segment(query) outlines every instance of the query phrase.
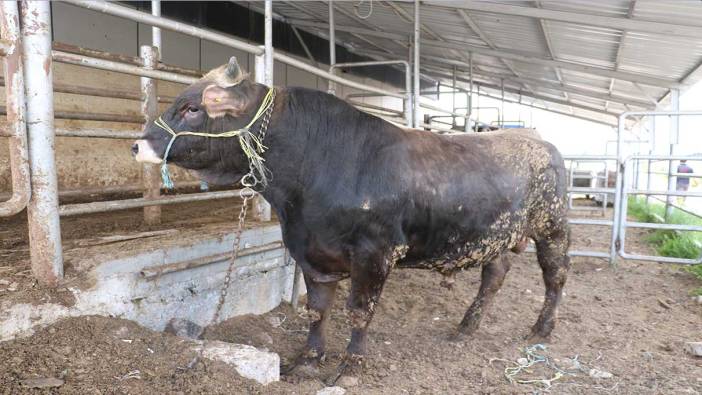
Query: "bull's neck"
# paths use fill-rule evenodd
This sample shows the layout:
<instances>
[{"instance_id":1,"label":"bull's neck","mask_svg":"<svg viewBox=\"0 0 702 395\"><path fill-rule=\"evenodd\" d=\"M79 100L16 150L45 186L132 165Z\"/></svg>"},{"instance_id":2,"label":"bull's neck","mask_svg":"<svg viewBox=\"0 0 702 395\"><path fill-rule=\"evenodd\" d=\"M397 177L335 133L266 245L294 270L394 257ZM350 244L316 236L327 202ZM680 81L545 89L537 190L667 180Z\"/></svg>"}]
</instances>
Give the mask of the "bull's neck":
<instances>
[{"instance_id":1,"label":"bull's neck","mask_svg":"<svg viewBox=\"0 0 702 395\"><path fill-rule=\"evenodd\" d=\"M295 199L315 193L325 193L324 188L334 188L335 184L346 182L340 173L350 165L358 162L365 152L376 152L374 147L385 144L391 133L387 130L394 127L386 122L359 111L344 101L322 92L296 88L287 89L279 87L272 119L264 144L268 147L265 157L265 162L272 174L272 180L262 194L278 211L289 204L295 204Z\"/></svg>"}]
</instances>

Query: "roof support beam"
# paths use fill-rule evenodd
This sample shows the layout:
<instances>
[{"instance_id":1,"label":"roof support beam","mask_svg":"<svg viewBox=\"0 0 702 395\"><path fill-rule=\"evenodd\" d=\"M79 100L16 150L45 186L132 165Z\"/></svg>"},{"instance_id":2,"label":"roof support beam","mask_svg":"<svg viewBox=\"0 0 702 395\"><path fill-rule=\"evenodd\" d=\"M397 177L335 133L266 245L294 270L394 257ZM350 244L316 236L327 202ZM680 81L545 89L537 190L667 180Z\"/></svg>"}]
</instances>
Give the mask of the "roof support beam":
<instances>
[{"instance_id":1,"label":"roof support beam","mask_svg":"<svg viewBox=\"0 0 702 395\"><path fill-rule=\"evenodd\" d=\"M542 95L531 92L525 92L519 89L505 87L503 91L530 97L536 99L562 105L569 106L612 116L617 116L620 114L615 112L605 111L600 107L594 107L590 105L582 104ZM478 81L481 86L499 90L503 89L500 85L496 85L491 82L482 81ZM437 76L444 78L448 78L453 76L438 72L427 74ZM456 81L465 82L469 82L469 79L459 77Z\"/></svg>"},{"instance_id":2,"label":"roof support beam","mask_svg":"<svg viewBox=\"0 0 702 395\"><path fill-rule=\"evenodd\" d=\"M492 49L497 49L493 42L487 36L479 27L475 21L469 16L467 12L461 9L457 9L457 12L468 26L480 37L482 41ZM505 60L501 58L498 59L517 77L521 77L519 73L515 69L512 64ZM530 91L534 90L526 84L521 84Z\"/></svg>"},{"instance_id":3,"label":"roof support beam","mask_svg":"<svg viewBox=\"0 0 702 395\"><path fill-rule=\"evenodd\" d=\"M555 51L554 51L548 28L545 21L543 19L539 19L539 23L544 41L548 50L550 58L553 60L556 60ZM559 68L555 67L554 71L560 83L563 83L563 79L562 74ZM537 0L536 3L537 7L541 8L541 1ZM565 92L563 92L565 99L568 99L568 94Z\"/></svg>"},{"instance_id":4,"label":"roof support beam","mask_svg":"<svg viewBox=\"0 0 702 395\"><path fill-rule=\"evenodd\" d=\"M610 94L600 91L582 88L555 81L542 79L536 79L525 77L521 77L517 81L512 76L495 73L484 70L479 65L474 62L474 74L498 79L503 78L507 81L518 84L523 82L535 87L539 87L560 90L564 92L575 94L601 100L607 100L619 103L632 105L645 108L652 108L656 103L622 95ZM459 62L453 61L443 62L433 58L424 58L431 63L437 62L457 66L466 66ZM465 75L465 70L458 70Z\"/></svg>"},{"instance_id":5,"label":"roof support beam","mask_svg":"<svg viewBox=\"0 0 702 395\"><path fill-rule=\"evenodd\" d=\"M353 33L362 35L396 40L408 40L409 36L387 32L378 31L369 29L336 25L335 27L337 31L349 33ZM328 29L328 23L310 21L301 19L289 18L287 21L291 24L300 27L309 27L321 29Z\"/></svg>"},{"instance_id":6,"label":"roof support beam","mask_svg":"<svg viewBox=\"0 0 702 395\"><path fill-rule=\"evenodd\" d=\"M427 39L422 39L421 44L431 47L443 48L479 54L504 59L558 68L611 78L640 83L646 85L667 88L683 88L682 84L675 80L665 79L628 72L616 71L605 68L577 63L544 58L538 56L526 55L518 52L501 49L495 49L469 44ZM337 25L335 30L349 32L353 29L355 33L362 35L370 35L393 39L400 37L392 33L386 33L374 30L370 30ZM318 22L301 21L294 19L287 19L291 24L303 27L316 27L320 29L328 29L328 23ZM296 8L305 10L294 2L286 2ZM405 41L408 37L401 36ZM316 15L310 15L320 19Z\"/></svg>"},{"instance_id":7,"label":"roof support beam","mask_svg":"<svg viewBox=\"0 0 702 395\"><path fill-rule=\"evenodd\" d=\"M484 55L513 60L552 67L559 67L563 69L612 78L641 83L641 84L666 88L680 88L681 84L674 80L665 79L632 73L619 71L615 71L604 68L576 63L547 59L535 56L525 55L515 52L503 50L496 50L467 44L457 43L450 43L427 39L421 41L425 45L466 51Z\"/></svg>"},{"instance_id":8,"label":"roof support beam","mask_svg":"<svg viewBox=\"0 0 702 395\"><path fill-rule=\"evenodd\" d=\"M662 35L669 35L699 38L702 34L702 26L698 26L668 23L645 20L606 16L594 14L563 11L526 7L510 4L502 4L471 0L465 0L460 2L452 1L441 1L429 0L424 2L427 6L446 6L452 8L460 8L497 14L521 16L586 25Z\"/></svg>"},{"instance_id":9,"label":"roof support beam","mask_svg":"<svg viewBox=\"0 0 702 395\"><path fill-rule=\"evenodd\" d=\"M628 32L624 30L619 41L615 57L614 68L615 71L619 71L622 51ZM630 0L629 7L627 14L627 18L631 18L633 17L636 5L636 0ZM610 81L609 89L608 90L611 95L614 87L615 81L614 77ZM609 102L605 102L605 108L608 108Z\"/></svg>"},{"instance_id":10,"label":"roof support beam","mask_svg":"<svg viewBox=\"0 0 702 395\"><path fill-rule=\"evenodd\" d=\"M613 127L617 127L617 122L615 118L610 122L589 117L570 113L558 110L534 105L534 104L525 103L522 101L505 98L504 101L521 105L557 114L588 121ZM502 100L500 96L491 95L486 92L474 92L478 95L498 100Z\"/></svg>"}]
</instances>

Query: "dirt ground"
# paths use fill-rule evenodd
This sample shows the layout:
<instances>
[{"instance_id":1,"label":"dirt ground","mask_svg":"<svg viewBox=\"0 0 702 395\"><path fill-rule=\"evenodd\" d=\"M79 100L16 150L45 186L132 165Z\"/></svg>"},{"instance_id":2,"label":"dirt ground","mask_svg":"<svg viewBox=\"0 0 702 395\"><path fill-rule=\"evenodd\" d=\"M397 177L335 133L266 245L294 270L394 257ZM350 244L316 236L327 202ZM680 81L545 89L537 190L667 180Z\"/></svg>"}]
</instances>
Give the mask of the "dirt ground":
<instances>
[{"instance_id":1,"label":"dirt ground","mask_svg":"<svg viewBox=\"0 0 702 395\"><path fill-rule=\"evenodd\" d=\"M363 375L344 383L349 394L388 394L471 393L492 394L537 393L702 394L702 358L695 359L683 351L685 341L702 341L702 306L693 302L688 292L698 285L693 277L677 267L649 262L622 262L613 270L601 259L575 258L559 314L560 320L545 350L536 353L549 357L550 366L540 363L515 376L515 380L551 379L558 374L553 365L562 369L563 376L551 382L549 389L543 382L509 383L504 370L525 355L523 348L531 344L523 338L535 321L543 300L543 285L534 254L527 253L510 256L513 266L492 308L486 314L481 327L473 337L460 342L448 341L479 286L479 271L475 269L459 274L453 290L440 287L441 275L419 270L395 270L390 276L370 330L369 353ZM38 331L31 337L0 343L0 394L35 393L216 393L310 394L323 387L321 380L309 379L294 383L284 381L263 386L241 378L225 365L196 359L191 342L169 335L150 331L128 321L103 317L70 318ZM286 304L267 314L234 318L208 329L205 338L255 345L279 353L284 363L292 359L305 340L307 321L304 309L295 312ZM328 357L319 378L328 376L339 361L349 337L349 327L343 308L349 286L345 281L337 297L329 328ZM572 249L605 250L610 233L602 228L575 226ZM59 387L32 391L22 381L38 377L61 379ZM632 231L627 241L628 248L638 252L651 252L643 241L645 233ZM123 229L117 219L111 224L103 218L106 234L144 229ZM590 377L594 368L605 378ZM17 273L15 267L0 276Z\"/></svg>"}]
</instances>

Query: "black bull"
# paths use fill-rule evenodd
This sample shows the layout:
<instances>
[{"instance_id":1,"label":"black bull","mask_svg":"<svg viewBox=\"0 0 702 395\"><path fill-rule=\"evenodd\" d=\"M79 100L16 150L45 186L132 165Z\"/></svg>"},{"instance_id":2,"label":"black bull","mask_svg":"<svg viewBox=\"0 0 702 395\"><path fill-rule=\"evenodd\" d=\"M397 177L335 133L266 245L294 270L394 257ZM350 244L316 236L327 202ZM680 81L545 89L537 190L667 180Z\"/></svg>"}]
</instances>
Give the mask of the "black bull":
<instances>
[{"instance_id":1,"label":"black bull","mask_svg":"<svg viewBox=\"0 0 702 395\"><path fill-rule=\"evenodd\" d=\"M567 275L569 236L566 214L565 172L562 157L550 143L515 133L495 133L443 136L424 131L404 129L360 111L332 95L301 88L278 88L271 120L265 139L265 163L272 177L268 186L261 192L274 209L282 227L284 243L302 269L308 292L308 308L313 314L307 344L295 365L297 371L317 366L324 356L325 330L338 281L350 276L351 288L347 304L353 333L339 372L358 365L366 349L367 330L387 278L393 267L432 269L450 277L457 271L472 266L482 266L481 284L477 296L458 327L458 336L469 334L478 328L484 310L490 305L509 268L506 250L522 250L526 239L534 239L546 289L545 302L531 334L546 338L554 327L556 310ZM161 117L173 130L218 133L239 128L251 120L268 88L250 81L231 65L217 69L185 90ZM215 183L235 183L250 169L236 138L221 139L186 136L176 139L167 160L197 172L200 177ZM171 135L150 122L135 149L142 160L158 162Z\"/></svg>"}]
</instances>

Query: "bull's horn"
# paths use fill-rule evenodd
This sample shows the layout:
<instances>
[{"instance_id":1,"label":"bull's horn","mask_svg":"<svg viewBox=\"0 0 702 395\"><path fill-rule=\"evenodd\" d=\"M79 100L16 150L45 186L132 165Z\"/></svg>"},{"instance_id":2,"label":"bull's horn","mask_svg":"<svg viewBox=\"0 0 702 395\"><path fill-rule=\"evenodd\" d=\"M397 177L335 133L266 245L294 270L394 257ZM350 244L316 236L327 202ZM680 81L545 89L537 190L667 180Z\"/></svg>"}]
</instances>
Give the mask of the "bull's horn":
<instances>
[{"instance_id":1,"label":"bull's horn","mask_svg":"<svg viewBox=\"0 0 702 395\"><path fill-rule=\"evenodd\" d=\"M236 81L241 73L238 62L235 56L232 56L229 61L225 71L226 75L226 77L232 81Z\"/></svg>"}]
</instances>

